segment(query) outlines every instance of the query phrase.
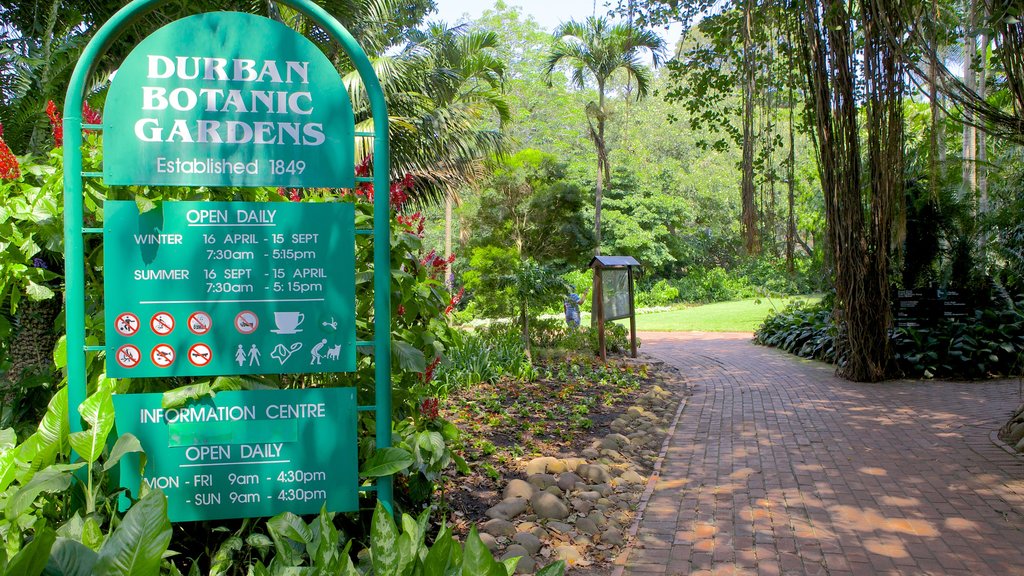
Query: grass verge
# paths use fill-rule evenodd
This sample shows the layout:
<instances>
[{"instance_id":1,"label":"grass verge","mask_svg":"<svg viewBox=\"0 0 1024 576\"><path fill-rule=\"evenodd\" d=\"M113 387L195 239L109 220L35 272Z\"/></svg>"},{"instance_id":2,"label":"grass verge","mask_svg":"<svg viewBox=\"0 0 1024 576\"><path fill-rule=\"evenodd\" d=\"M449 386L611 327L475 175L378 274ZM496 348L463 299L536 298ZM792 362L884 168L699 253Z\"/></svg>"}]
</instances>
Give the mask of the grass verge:
<instances>
[{"instance_id":1,"label":"grass verge","mask_svg":"<svg viewBox=\"0 0 1024 576\"><path fill-rule=\"evenodd\" d=\"M769 299L768 298L750 299L693 306L671 310L640 314L636 318L638 331L661 331L752 332L757 329L771 311L784 308L794 301L799 300L813 302L820 300L820 295L805 296ZM618 320L628 327L628 320Z\"/></svg>"}]
</instances>

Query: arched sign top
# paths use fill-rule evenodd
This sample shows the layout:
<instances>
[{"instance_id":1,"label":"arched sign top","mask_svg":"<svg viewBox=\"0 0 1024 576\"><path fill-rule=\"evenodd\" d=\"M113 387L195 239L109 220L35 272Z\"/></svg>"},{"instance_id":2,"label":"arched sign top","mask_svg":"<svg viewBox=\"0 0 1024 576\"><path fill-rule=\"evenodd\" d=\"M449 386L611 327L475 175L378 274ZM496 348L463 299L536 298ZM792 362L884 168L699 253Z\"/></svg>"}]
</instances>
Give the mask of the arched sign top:
<instances>
[{"instance_id":1,"label":"arched sign top","mask_svg":"<svg viewBox=\"0 0 1024 576\"><path fill-rule=\"evenodd\" d=\"M247 13L213 12L186 17L166 25L143 40L127 57L112 82L105 107L117 113L104 114L104 158L118 158L117 162L104 162L104 180L109 185L261 186L352 188L354 184L354 121L351 102L340 77L331 62L311 41L279 22Z\"/></svg>"}]
</instances>

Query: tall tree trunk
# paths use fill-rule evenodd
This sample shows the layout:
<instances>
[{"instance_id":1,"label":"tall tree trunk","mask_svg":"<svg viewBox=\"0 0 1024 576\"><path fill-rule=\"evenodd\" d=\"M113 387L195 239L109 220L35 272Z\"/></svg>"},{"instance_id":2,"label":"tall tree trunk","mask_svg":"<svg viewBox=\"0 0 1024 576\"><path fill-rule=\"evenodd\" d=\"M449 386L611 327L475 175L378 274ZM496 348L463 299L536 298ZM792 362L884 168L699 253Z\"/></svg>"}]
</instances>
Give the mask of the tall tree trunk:
<instances>
[{"instance_id":1,"label":"tall tree trunk","mask_svg":"<svg viewBox=\"0 0 1024 576\"><path fill-rule=\"evenodd\" d=\"M754 175L753 169L754 143L753 125L754 117L754 81L755 77L751 31L753 4L755 0L745 0L743 10L742 34L743 38L743 95L744 105L742 137L741 219L744 230L746 252L750 255L759 253L758 225L757 210L755 202Z\"/></svg>"},{"instance_id":2,"label":"tall tree trunk","mask_svg":"<svg viewBox=\"0 0 1024 576\"><path fill-rule=\"evenodd\" d=\"M828 244L833 256L839 355L846 361L838 370L843 377L859 381L876 381L885 377L891 359L888 343L889 309L888 263L894 207L902 187L902 75L896 55L879 33L880 26L899 29L880 0L862 0L861 23L854 24L846 0L804 0L804 50L816 128L820 173L825 202ZM870 169L870 221L866 221L863 206L857 99L865 98L868 108L868 138ZM859 61L864 62L865 94L860 97L855 89ZM855 52L854 27L864 32L863 58Z\"/></svg>"},{"instance_id":3,"label":"tall tree trunk","mask_svg":"<svg viewBox=\"0 0 1024 576\"><path fill-rule=\"evenodd\" d=\"M939 123L940 115L938 97L938 54L939 50L938 43L938 5L937 0L931 0L931 6L930 39L933 56L929 64L929 99L931 124L929 146L929 187L930 195L933 201L937 200L940 176L938 155L940 146Z\"/></svg>"},{"instance_id":4,"label":"tall tree trunk","mask_svg":"<svg viewBox=\"0 0 1024 576\"><path fill-rule=\"evenodd\" d=\"M989 200L988 195L987 152L987 135L984 129L977 132L977 155L976 174L979 197L979 213L983 215L987 213ZM981 54L979 63L978 82L977 89L979 97L983 99L987 99L987 80L988 50L990 39L987 30L988 9L987 5L983 8L982 21L986 23L985 30L980 34ZM987 242L987 231L981 235L982 246Z\"/></svg>"},{"instance_id":5,"label":"tall tree trunk","mask_svg":"<svg viewBox=\"0 0 1024 576\"><path fill-rule=\"evenodd\" d=\"M795 273L794 257L796 232L795 213L795 128L794 123L795 110L794 89L791 77L790 79L789 92L789 114L788 121L789 143L789 153L787 161L787 225L785 249L786 269L791 276Z\"/></svg>"},{"instance_id":6,"label":"tall tree trunk","mask_svg":"<svg viewBox=\"0 0 1024 576\"><path fill-rule=\"evenodd\" d=\"M450 291L453 287L453 277L451 269L451 264L447 262L449 261L452 253L452 238L453 216L453 200L449 194L445 200L445 256L446 260L445 269L445 284Z\"/></svg>"},{"instance_id":7,"label":"tall tree trunk","mask_svg":"<svg viewBox=\"0 0 1024 576\"><path fill-rule=\"evenodd\" d=\"M977 186L976 177L976 170L977 130L974 125L974 112L967 106L964 110L965 120L963 128L962 159L962 179L964 192L973 200ZM969 5L967 22L965 28L963 54L964 82L968 89L972 92L976 91L977 83L974 60L977 49L975 31L977 4L978 0L968 0Z\"/></svg>"},{"instance_id":8,"label":"tall tree trunk","mask_svg":"<svg viewBox=\"0 0 1024 576\"><path fill-rule=\"evenodd\" d=\"M595 140L595 145L598 159L597 168L595 194L595 255L601 255L601 222L604 178L609 175L608 159L604 136L605 130L605 104L604 83L598 82L599 101L597 113L597 132Z\"/></svg>"}]
</instances>

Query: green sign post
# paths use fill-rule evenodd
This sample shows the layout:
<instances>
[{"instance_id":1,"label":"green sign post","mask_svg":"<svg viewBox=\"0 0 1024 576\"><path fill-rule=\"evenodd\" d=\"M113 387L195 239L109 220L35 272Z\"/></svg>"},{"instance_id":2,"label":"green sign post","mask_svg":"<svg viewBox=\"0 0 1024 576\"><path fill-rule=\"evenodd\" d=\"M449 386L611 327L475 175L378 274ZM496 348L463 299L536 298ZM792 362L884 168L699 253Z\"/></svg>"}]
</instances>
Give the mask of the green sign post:
<instances>
[{"instance_id":1,"label":"green sign post","mask_svg":"<svg viewBox=\"0 0 1024 576\"><path fill-rule=\"evenodd\" d=\"M108 185L351 187L357 182L372 182L376 190L389 190L388 116L381 86L365 53L339 22L311 0L285 0L338 43L354 65L366 90L373 121L373 133L355 133L351 103L337 71L313 43L280 23L249 14L208 12L174 21L142 41L124 61L110 87L102 125L82 125L81 110L88 79L107 47L139 18L170 0L134 0L105 23L86 47L73 73L64 106L66 309L70 430L83 430L77 412L87 393L86 354L104 353L109 377L143 377L353 371L356 346L372 346L376 390L373 406L357 406L353 388L229 392L165 410L160 394L119 395L114 398L117 432L137 435L147 458L125 458L121 464L120 483L135 497L144 485L166 491L174 521L260 516L286 511L302 513L356 510L359 492L374 491L387 508L392 506L392 478L358 486L356 467L356 412L374 411L377 448L391 444L390 316L390 211L387 194L375 195L372 229L355 230L352 205L219 202L167 202L141 215L134 203L108 202L89 219L103 219L103 228L88 226L83 199L83 178L103 177ZM104 344L86 344L84 235L104 234ZM373 235L373 342L355 342L354 234ZM102 173L82 171L82 130L103 130L104 162ZM373 138L373 177L354 177L354 138Z\"/></svg>"},{"instance_id":2,"label":"green sign post","mask_svg":"<svg viewBox=\"0 0 1024 576\"><path fill-rule=\"evenodd\" d=\"M355 389L349 388L272 391L224 392L185 407L167 410L161 407L162 394L114 395L116 425L119 432L132 432L144 446L162 446L157 458L147 460L144 474L140 475L141 462L138 453L125 456L120 465L121 485L137 496L143 485L163 490L172 503L168 510L171 521L183 521L266 516L285 511L301 514L317 513L326 501L329 510L355 510L358 506L356 445L349 438L335 434L337 429L356 429Z\"/></svg>"},{"instance_id":3,"label":"green sign post","mask_svg":"<svg viewBox=\"0 0 1024 576\"><path fill-rule=\"evenodd\" d=\"M134 202L105 202L104 254L106 342L107 372L110 377L133 377L322 372L347 372L355 370L354 211L352 204L201 202L167 202L141 216Z\"/></svg>"}]
</instances>

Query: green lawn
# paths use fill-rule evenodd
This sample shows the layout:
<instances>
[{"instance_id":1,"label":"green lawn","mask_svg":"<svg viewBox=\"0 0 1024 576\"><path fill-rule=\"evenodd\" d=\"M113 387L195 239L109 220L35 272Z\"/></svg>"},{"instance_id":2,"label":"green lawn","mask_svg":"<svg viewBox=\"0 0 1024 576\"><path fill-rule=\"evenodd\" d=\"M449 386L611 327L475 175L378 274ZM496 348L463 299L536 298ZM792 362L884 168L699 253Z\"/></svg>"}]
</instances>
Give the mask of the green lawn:
<instances>
[{"instance_id":1,"label":"green lawn","mask_svg":"<svg viewBox=\"0 0 1024 576\"><path fill-rule=\"evenodd\" d=\"M758 301L753 299L694 306L666 311L641 314L637 314L637 331L696 331L719 332L753 332L769 313L776 309L782 309L794 300L800 299L810 301L818 301L821 296L802 296L802 297L774 299L763 298ZM628 326L628 320L620 320L624 325Z\"/></svg>"}]
</instances>

